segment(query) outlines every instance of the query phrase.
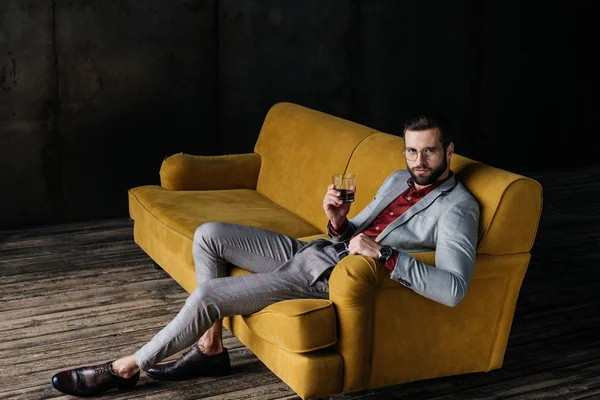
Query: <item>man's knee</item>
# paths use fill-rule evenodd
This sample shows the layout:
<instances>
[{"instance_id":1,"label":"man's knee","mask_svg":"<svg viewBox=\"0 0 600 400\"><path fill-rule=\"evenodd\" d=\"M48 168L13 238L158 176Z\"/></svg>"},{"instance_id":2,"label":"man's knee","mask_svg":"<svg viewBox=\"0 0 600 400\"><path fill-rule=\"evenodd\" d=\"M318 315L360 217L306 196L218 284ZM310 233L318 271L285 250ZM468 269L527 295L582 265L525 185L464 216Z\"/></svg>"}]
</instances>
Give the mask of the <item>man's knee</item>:
<instances>
[{"instance_id":1,"label":"man's knee","mask_svg":"<svg viewBox=\"0 0 600 400\"><path fill-rule=\"evenodd\" d=\"M198 306L204 302L207 297L208 292L203 282L199 283L195 289L190 295L187 299L186 302L188 302Z\"/></svg>"},{"instance_id":2,"label":"man's knee","mask_svg":"<svg viewBox=\"0 0 600 400\"><path fill-rule=\"evenodd\" d=\"M214 291L213 286L208 281L199 283L196 288L191 294L186 301L186 303L190 303L196 309L199 314L211 313L210 318L218 317L220 307L218 297Z\"/></svg>"},{"instance_id":3,"label":"man's knee","mask_svg":"<svg viewBox=\"0 0 600 400\"><path fill-rule=\"evenodd\" d=\"M198 226L195 232L194 239L199 238L214 237L219 235L219 233L222 233L224 228L225 223L221 222L205 222Z\"/></svg>"},{"instance_id":4,"label":"man's knee","mask_svg":"<svg viewBox=\"0 0 600 400\"><path fill-rule=\"evenodd\" d=\"M201 245L210 245L215 238L222 234L224 227L225 223L219 222L207 222L200 225L196 230L194 234L194 243Z\"/></svg>"}]
</instances>

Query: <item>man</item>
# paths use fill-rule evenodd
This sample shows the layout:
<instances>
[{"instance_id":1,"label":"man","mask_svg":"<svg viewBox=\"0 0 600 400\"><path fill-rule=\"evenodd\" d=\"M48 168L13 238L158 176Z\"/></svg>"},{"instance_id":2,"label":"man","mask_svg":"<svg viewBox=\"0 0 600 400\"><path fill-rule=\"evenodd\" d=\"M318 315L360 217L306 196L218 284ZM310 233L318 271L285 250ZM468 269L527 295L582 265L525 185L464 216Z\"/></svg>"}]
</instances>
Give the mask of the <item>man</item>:
<instances>
[{"instance_id":1,"label":"man","mask_svg":"<svg viewBox=\"0 0 600 400\"><path fill-rule=\"evenodd\" d=\"M340 260L349 254L358 254L379 259L390 272L390 277L423 296L449 306L456 306L465 296L474 271L479 213L478 203L456 178L449 166L455 147L444 118L431 115L421 115L405 121L404 134L407 169L394 172L385 181L370 204L350 221L346 217L352 204L340 201L340 193L330 185L323 201L323 207L329 220L328 231L331 239L318 239L308 243L264 229L223 223L204 223L195 232L193 251L198 285L176 317L136 353L103 365L64 371L51 378L55 388L65 393L80 396L96 395L110 389L131 387L137 383L141 370L156 380L178 380L201 376L219 376L229 374L231 368L227 349L223 347L221 321L224 316L252 314L277 301L301 298L328 298L328 276ZM436 249L436 268L415 260L409 253ZM242 276L226 277L226 266L228 262L255 273ZM189 347L177 361L158 364L163 358Z\"/></svg>"}]
</instances>

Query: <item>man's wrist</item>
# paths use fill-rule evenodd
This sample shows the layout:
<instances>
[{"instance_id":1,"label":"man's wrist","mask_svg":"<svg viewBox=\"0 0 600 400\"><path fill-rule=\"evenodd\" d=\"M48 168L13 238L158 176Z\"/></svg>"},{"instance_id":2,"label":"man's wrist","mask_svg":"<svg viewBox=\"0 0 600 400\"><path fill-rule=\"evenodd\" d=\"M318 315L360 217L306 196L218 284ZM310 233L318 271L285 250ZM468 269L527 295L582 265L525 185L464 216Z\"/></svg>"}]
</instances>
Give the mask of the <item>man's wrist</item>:
<instances>
[{"instance_id":1,"label":"man's wrist","mask_svg":"<svg viewBox=\"0 0 600 400\"><path fill-rule=\"evenodd\" d=\"M396 268L395 267L400 255L399 251L394 249L392 257L385 262L384 266L387 270L392 271Z\"/></svg>"},{"instance_id":2,"label":"man's wrist","mask_svg":"<svg viewBox=\"0 0 600 400\"><path fill-rule=\"evenodd\" d=\"M334 231L340 233L340 234L344 232L347 227L348 222L347 218L344 217L343 219L339 220L330 220L331 227L332 227Z\"/></svg>"}]
</instances>

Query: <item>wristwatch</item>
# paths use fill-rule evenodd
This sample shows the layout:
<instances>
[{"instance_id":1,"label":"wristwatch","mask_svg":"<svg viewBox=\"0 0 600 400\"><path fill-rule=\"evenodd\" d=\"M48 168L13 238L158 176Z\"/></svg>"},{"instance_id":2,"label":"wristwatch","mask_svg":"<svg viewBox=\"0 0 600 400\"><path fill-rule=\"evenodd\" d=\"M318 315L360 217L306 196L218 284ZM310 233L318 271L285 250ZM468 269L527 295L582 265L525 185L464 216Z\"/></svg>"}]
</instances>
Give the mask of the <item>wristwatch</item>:
<instances>
[{"instance_id":1,"label":"wristwatch","mask_svg":"<svg viewBox=\"0 0 600 400\"><path fill-rule=\"evenodd\" d=\"M384 245L380 248L379 252L378 257L379 255L379 260L385 263L386 262L390 259L393 253L393 249L389 246L388 245Z\"/></svg>"}]
</instances>

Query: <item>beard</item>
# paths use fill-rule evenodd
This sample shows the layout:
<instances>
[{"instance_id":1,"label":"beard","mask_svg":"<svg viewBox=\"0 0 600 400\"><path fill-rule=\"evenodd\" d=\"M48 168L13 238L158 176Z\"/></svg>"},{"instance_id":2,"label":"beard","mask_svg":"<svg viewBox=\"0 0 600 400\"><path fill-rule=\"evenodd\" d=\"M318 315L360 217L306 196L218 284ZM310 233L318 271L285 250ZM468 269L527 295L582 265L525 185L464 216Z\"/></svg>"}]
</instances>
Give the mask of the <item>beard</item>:
<instances>
[{"instance_id":1,"label":"beard","mask_svg":"<svg viewBox=\"0 0 600 400\"><path fill-rule=\"evenodd\" d=\"M419 185L423 186L427 186L432 184L437 181L440 176L445 172L448 164L446 154L444 154L444 158L442 163L438 167L434 168L429 168L422 165L419 165L409 169L409 172L414 182ZM415 169L425 170L429 172L421 175L416 175L414 172Z\"/></svg>"}]
</instances>

